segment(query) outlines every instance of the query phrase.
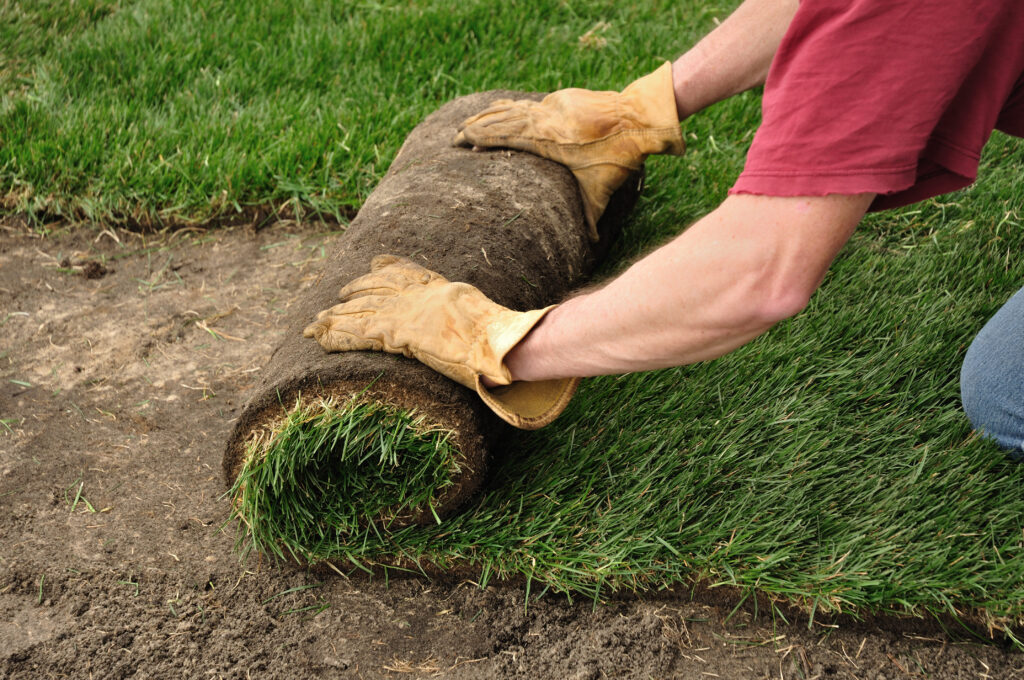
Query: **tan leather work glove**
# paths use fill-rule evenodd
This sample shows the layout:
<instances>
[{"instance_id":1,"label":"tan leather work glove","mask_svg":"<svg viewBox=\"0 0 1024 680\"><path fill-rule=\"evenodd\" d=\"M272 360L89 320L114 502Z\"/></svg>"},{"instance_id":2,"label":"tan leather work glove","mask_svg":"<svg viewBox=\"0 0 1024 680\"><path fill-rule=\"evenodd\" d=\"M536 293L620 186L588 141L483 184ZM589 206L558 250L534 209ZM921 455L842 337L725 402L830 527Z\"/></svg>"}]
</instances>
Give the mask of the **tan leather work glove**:
<instances>
[{"instance_id":1,"label":"tan leather work glove","mask_svg":"<svg viewBox=\"0 0 1024 680\"><path fill-rule=\"evenodd\" d=\"M597 222L604 211L612 194L632 172L640 169L647 155L660 153L683 155L685 147L679 126L670 61L659 69L627 86L621 93L610 91L592 91L574 88L556 91L539 101L501 99L494 101L489 108L463 122L454 140L456 145L472 145L482 147L505 147L529 152L564 164L573 172L580 186L586 220L591 240L598 241Z\"/></svg>"},{"instance_id":2,"label":"tan leather work glove","mask_svg":"<svg viewBox=\"0 0 1024 680\"><path fill-rule=\"evenodd\" d=\"M522 429L536 429L548 424L564 410L576 389L579 378L514 383L503 361L506 354L525 337L552 307L525 312L516 312L495 303L470 284L452 282L404 258L391 255L378 255L372 259L371 272L348 283L339 293L341 303L318 314L317 321L305 328L303 336L315 338L326 351L374 350L400 354L416 359L438 372L475 391L494 412L507 422ZM504 387L486 389L481 381L484 376Z\"/></svg>"}]
</instances>

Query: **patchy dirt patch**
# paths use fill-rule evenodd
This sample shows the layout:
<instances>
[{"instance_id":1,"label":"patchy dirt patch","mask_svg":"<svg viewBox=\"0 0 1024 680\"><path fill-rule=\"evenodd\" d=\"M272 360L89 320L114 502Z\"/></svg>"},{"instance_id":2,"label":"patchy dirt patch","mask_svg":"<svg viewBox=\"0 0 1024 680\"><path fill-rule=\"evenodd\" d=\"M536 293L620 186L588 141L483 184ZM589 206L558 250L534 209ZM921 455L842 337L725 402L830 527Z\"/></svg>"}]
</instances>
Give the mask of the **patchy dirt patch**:
<instances>
[{"instance_id":1,"label":"patchy dirt patch","mask_svg":"<svg viewBox=\"0 0 1024 680\"><path fill-rule=\"evenodd\" d=\"M527 603L525 588L514 583L481 589L469 581L351 579L253 560L242 565L235 555L219 464L237 408L285 332L280 323L299 294L315 279L335 236L312 227L278 224L262 230L188 231L154 237L81 229L43 239L15 230L0 231L0 677L70 677L294 677L599 678L1007 678L1024 677L1024 655L949 638L936 623L906 621L786 623L745 606L731 614L734 604L661 594L598 605L549 596ZM106 270L98 279L84 274L88 261Z\"/></svg>"}]
</instances>

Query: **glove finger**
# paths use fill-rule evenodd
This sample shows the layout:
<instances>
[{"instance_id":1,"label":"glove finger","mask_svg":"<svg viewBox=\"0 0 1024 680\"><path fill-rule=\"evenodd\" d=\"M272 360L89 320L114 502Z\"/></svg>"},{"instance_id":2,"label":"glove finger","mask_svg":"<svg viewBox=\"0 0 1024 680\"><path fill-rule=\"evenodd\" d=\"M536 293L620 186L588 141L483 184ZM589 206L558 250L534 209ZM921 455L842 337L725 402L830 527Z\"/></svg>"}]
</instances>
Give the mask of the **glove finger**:
<instances>
[{"instance_id":1,"label":"glove finger","mask_svg":"<svg viewBox=\"0 0 1024 680\"><path fill-rule=\"evenodd\" d=\"M496 112L504 111L516 105L518 103L510 99L500 99L492 101L486 109L466 119L456 127L460 131L466 127L474 124L482 118Z\"/></svg>"},{"instance_id":2,"label":"glove finger","mask_svg":"<svg viewBox=\"0 0 1024 680\"><path fill-rule=\"evenodd\" d=\"M367 350L380 351L384 349L383 343L375 339L365 337L353 332L342 324L335 323L337 318L315 322L304 329L303 336L315 338L325 351L344 351Z\"/></svg>"},{"instance_id":3,"label":"glove finger","mask_svg":"<svg viewBox=\"0 0 1024 680\"><path fill-rule=\"evenodd\" d=\"M366 317L381 312L395 296L390 294L380 295L359 295L335 305L318 313L316 319L321 320L335 317L340 318L347 317L351 319Z\"/></svg>"},{"instance_id":4,"label":"glove finger","mask_svg":"<svg viewBox=\"0 0 1024 680\"><path fill-rule=\"evenodd\" d=\"M504 142L504 137L495 136L492 134L484 132L485 128L475 127L457 133L453 140L453 146L471 147L472 151L482 151L492 147L508 146Z\"/></svg>"},{"instance_id":5,"label":"glove finger","mask_svg":"<svg viewBox=\"0 0 1024 680\"><path fill-rule=\"evenodd\" d=\"M406 257L390 254L378 254L371 259L370 268L371 272L375 272L385 267L398 264L405 265L418 266Z\"/></svg>"},{"instance_id":6,"label":"glove finger","mask_svg":"<svg viewBox=\"0 0 1024 680\"><path fill-rule=\"evenodd\" d=\"M382 254L374 257L371 261L371 273L386 273L404 277L410 281L426 284L430 281L437 280L448 281L443 277L406 257L388 254Z\"/></svg>"},{"instance_id":7,"label":"glove finger","mask_svg":"<svg viewBox=\"0 0 1024 680\"><path fill-rule=\"evenodd\" d=\"M519 102L514 105L497 109L491 109L480 114L458 128L460 136L475 131L494 130L506 128L514 134L519 134L524 129L529 127L530 121L538 117L530 109L519 105ZM525 102L529 104L536 104L533 102ZM501 134L499 131L492 134Z\"/></svg>"},{"instance_id":8,"label":"glove finger","mask_svg":"<svg viewBox=\"0 0 1024 680\"><path fill-rule=\"evenodd\" d=\"M507 135L521 136L523 131L528 128L532 109L539 103L529 100L497 100L490 108L465 120L457 127L458 131L453 141L454 146L467 146L471 145L475 147L510 146L510 148L521 148L503 143Z\"/></svg>"},{"instance_id":9,"label":"glove finger","mask_svg":"<svg viewBox=\"0 0 1024 680\"><path fill-rule=\"evenodd\" d=\"M524 134L530 129L529 121L524 117L520 116L514 119L508 119L486 125L476 125L466 129L460 133L460 139L465 143L480 147L502 147L534 153L557 160L561 159L544 153L533 136Z\"/></svg>"},{"instance_id":10,"label":"glove finger","mask_svg":"<svg viewBox=\"0 0 1024 680\"><path fill-rule=\"evenodd\" d=\"M338 298L343 302L357 298L371 295L380 296L395 296L407 285L406 279L386 273L382 274L376 273L371 273L350 281L338 291Z\"/></svg>"},{"instance_id":11,"label":"glove finger","mask_svg":"<svg viewBox=\"0 0 1024 680\"><path fill-rule=\"evenodd\" d=\"M447 281L443 277L405 258L391 255L379 255L374 257L371 266L371 272L347 283L338 293L338 297L343 301L370 295L392 296L413 285L426 285L435 281Z\"/></svg>"},{"instance_id":12,"label":"glove finger","mask_svg":"<svg viewBox=\"0 0 1024 680\"><path fill-rule=\"evenodd\" d=\"M537 117L531 115L531 111L517 105L500 109L490 110L482 114L472 123L459 129L464 132L473 129L481 129L508 126L514 126L518 129L526 126L529 120Z\"/></svg>"}]
</instances>

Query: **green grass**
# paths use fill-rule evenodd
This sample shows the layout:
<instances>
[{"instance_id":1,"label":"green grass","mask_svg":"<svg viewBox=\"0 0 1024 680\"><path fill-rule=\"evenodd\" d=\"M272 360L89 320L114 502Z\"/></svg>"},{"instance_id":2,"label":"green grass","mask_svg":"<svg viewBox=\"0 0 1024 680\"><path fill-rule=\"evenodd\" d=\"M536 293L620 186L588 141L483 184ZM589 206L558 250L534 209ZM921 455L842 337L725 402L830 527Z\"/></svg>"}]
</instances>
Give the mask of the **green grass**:
<instances>
[{"instance_id":1,"label":"green grass","mask_svg":"<svg viewBox=\"0 0 1024 680\"><path fill-rule=\"evenodd\" d=\"M341 404L320 400L304 405L297 404L280 422L247 444L246 460L230 491L234 515L247 530L239 536L247 548L313 561L328 556L348 555L352 538L367 532L375 534L409 522L418 512L439 521L434 507L461 472L449 432L429 425L422 417L373 402L353 401Z\"/></svg>"},{"instance_id":2,"label":"green grass","mask_svg":"<svg viewBox=\"0 0 1024 680\"><path fill-rule=\"evenodd\" d=\"M535 90L582 82L620 87L657 60L650 47L660 41L664 50L657 58L670 58L698 27L681 30L663 25L688 26L695 22L678 6L621 7L607 3L386 2L351 3L299 0L258 3L217 0L125 0L106 19L52 46L18 71L30 87L0 102L0 206L42 218L58 216L143 225L198 221L231 216L251 204L343 218L361 203L377 182L413 125L454 95L501 86ZM7 25L26 30L55 20L56 10L41 10L37 19L4 5ZM613 22L603 49L582 48L578 38L601 20ZM703 28L711 27L710 11L696 13ZM662 40L646 34L655 26Z\"/></svg>"},{"instance_id":3,"label":"green grass","mask_svg":"<svg viewBox=\"0 0 1024 680\"><path fill-rule=\"evenodd\" d=\"M484 581L524 573L534 587L597 595L619 589L660 589L701 579L757 590L816 610L946 612L979 609L995 619L1024 619L1024 469L972 434L958 404L957 373L967 345L986 319L1024 282L1024 198L1020 189L1024 145L997 134L985 152L980 183L962 192L868 219L841 254L807 311L726 358L692 367L587 381L565 415L549 428L514 435L488 489L460 515L439 525L380 532L348 519L347 530L318 542L323 555L365 563L412 555L442 566L471 563ZM88 5L101 9L55 25L56 2L30 16L0 4L3 19L33 39L17 48L17 76L0 105L0 193L7 210L43 218L55 216L155 224L220 219L252 204L344 217L371 192L413 124L455 95L493 88L548 90L570 85L617 89L691 44L734 4L575 2L371 2L139 0ZM648 190L605 275L716 206L739 172L759 114L759 97L748 92L685 123L688 155L649 162ZM604 48L578 39L603 21Z\"/></svg>"},{"instance_id":4,"label":"green grass","mask_svg":"<svg viewBox=\"0 0 1024 680\"><path fill-rule=\"evenodd\" d=\"M0 0L0 94L12 95L32 84L30 65L51 50L61 46L115 11L124 3L119 0L35 0L29 2L15 0Z\"/></svg>"}]
</instances>

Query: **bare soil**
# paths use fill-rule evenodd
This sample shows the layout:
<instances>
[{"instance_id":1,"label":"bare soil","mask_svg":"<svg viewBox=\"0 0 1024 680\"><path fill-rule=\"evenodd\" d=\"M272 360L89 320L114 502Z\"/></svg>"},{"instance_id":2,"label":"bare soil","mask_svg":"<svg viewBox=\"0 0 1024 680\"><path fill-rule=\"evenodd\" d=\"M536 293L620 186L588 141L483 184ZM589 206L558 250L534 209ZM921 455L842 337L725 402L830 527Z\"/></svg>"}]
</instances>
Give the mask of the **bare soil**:
<instances>
[{"instance_id":1,"label":"bare soil","mask_svg":"<svg viewBox=\"0 0 1024 680\"><path fill-rule=\"evenodd\" d=\"M41 238L11 225L0 231L0 573L0 676L7 678L321 677L584 678L1005 678L1024 677L1024 656L999 645L946 636L939 622L884 618L861 621L817 618L814 624L789 611L787 623L724 595L702 591L624 596L604 605L549 595L527 604L524 586L511 582L482 589L466 578L390 580L309 571L293 565L237 558L220 469L224 445L242 401L285 333L280 321L317 276L335 237L322 226L277 223L259 231L239 228L145 236L80 227Z\"/></svg>"}]
</instances>

